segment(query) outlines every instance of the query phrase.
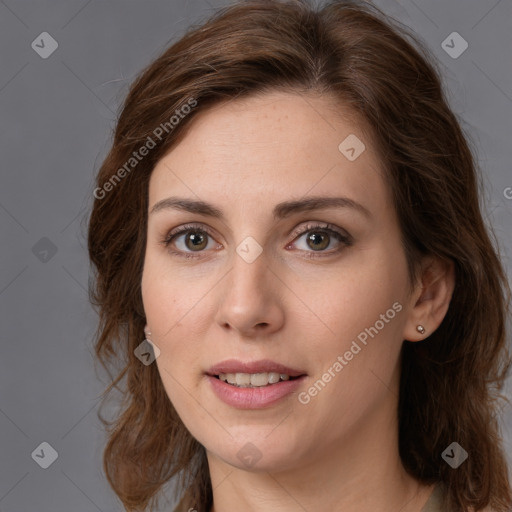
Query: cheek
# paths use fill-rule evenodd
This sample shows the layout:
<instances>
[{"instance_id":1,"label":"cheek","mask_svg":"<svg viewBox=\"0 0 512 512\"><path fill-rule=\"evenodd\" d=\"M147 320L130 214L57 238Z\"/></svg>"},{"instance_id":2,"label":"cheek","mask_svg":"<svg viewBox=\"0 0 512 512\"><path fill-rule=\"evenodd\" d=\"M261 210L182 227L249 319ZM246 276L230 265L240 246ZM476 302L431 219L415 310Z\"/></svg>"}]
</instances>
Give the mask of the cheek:
<instances>
[{"instance_id":1,"label":"cheek","mask_svg":"<svg viewBox=\"0 0 512 512\"><path fill-rule=\"evenodd\" d=\"M304 418L322 418L321 422L326 422L326 428L332 424L336 432L354 428L389 401L397 390L397 373L399 361L404 310L402 302L394 300L396 295L386 290L377 291L369 296L357 287L344 289L347 293L352 292L349 300L340 292L338 297L331 294L331 309L324 309L324 319L334 333L313 338L313 343L305 348L311 355L310 361L316 370L303 394L299 397L300 403L298 407L307 412Z\"/></svg>"},{"instance_id":2,"label":"cheek","mask_svg":"<svg viewBox=\"0 0 512 512\"><path fill-rule=\"evenodd\" d=\"M193 320L196 315L194 308L194 298L188 287L178 282L175 275L171 274L157 257L149 255L146 260L141 282L142 296L147 323L152 334L151 339L160 350L160 354L156 361L157 366L168 395L173 403L180 393L180 384L190 388L190 384L185 381L191 375L198 360L198 348L194 342L195 338L190 329L194 324Z\"/></svg>"},{"instance_id":3,"label":"cheek","mask_svg":"<svg viewBox=\"0 0 512 512\"><path fill-rule=\"evenodd\" d=\"M337 278L330 280L323 294L317 293L314 300L323 325L317 326L317 336L312 326L308 329L311 334L308 350L312 354L318 373L315 378L335 383L328 385L329 391L326 395L333 400L343 399L357 408L359 403L368 400L392 381L398 362L402 341L402 333L405 322L405 304L407 281L405 262L399 254L387 254L383 249L365 253L355 260L349 271L340 272ZM336 377L325 374L330 370Z\"/></svg>"},{"instance_id":4,"label":"cheek","mask_svg":"<svg viewBox=\"0 0 512 512\"><path fill-rule=\"evenodd\" d=\"M197 414L202 415L201 410L191 407L191 403L198 399L204 386L205 361L209 361L216 353L204 345L212 325L214 303L208 294L219 280L219 276L207 269L207 265L186 267L182 265L172 264L169 256L152 251L147 252L141 286L145 315L152 334L152 339L161 351L156 362L166 393L179 415L186 424L198 421Z\"/></svg>"},{"instance_id":5,"label":"cheek","mask_svg":"<svg viewBox=\"0 0 512 512\"><path fill-rule=\"evenodd\" d=\"M197 311L200 307L201 300L208 289L208 283L189 272L181 272L171 265L167 255L148 251L146 257L141 286L145 315L154 337L155 343L159 338L162 344L171 344L175 332L185 324L194 325L191 321L191 317L197 317Z\"/></svg>"},{"instance_id":6,"label":"cheek","mask_svg":"<svg viewBox=\"0 0 512 512\"><path fill-rule=\"evenodd\" d=\"M310 298L321 322L330 329L325 329L325 333L330 335L330 338L339 340L342 346L348 343L366 328L370 328L378 321L378 327L386 326L379 331L382 334L391 332L390 326L397 327L401 322L402 315L397 311L398 305L393 310L393 304L398 302L403 307L405 297L406 281L401 270L401 264L397 260L396 265L389 263L379 254L372 255L367 254L360 257L360 261L334 275L320 288ZM381 315L386 317L381 321Z\"/></svg>"}]
</instances>

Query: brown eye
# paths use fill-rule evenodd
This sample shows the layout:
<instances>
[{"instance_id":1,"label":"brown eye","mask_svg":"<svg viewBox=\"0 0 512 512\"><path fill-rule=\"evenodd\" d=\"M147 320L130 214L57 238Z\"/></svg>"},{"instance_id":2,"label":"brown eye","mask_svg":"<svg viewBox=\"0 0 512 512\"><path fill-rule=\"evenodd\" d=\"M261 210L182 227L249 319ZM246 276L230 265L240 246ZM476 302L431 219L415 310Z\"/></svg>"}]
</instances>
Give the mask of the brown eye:
<instances>
[{"instance_id":1,"label":"brown eye","mask_svg":"<svg viewBox=\"0 0 512 512\"><path fill-rule=\"evenodd\" d=\"M311 249L318 250L323 250L329 246L330 238L328 234L320 232L310 232L306 238L306 242Z\"/></svg>"},{"instance_id":2,"label":"brown eye","mask_svg":"<svg viewBox=\"0 0 512 512\"><path fill-rule=\"evenodd\" d=\"M168 247L173 254L182 255L187 258L192 258L196 256L192 253L197 253L197 256L206 249L208 248L208 244L211 240L213 246L213 238L211 234L203 228L192 225L185 225L169 233L162 242L163 246Z\"/></svg>"},{"instance_id":3,"label":"brown eye","mask_svg":"<svg viewBox=\"0 0 512 512\"><path fill-rule=\"evenodd\" d=\"M353 244L353 239L349 234L329 224L309 224L304 228L300 228L293 233L296 238L292 245L305 253L309 253L306 257L318 257L332 255L341 251L345 248Z\"/></svg>"},{"instance_id":4,"label":"brown eye","mask_svg":"<svg viewBox=\"0 0 512 512\"><path fill-rule=\"evenodd\" d=\"M192 232L188 232L185 237L185 246L189 249L194 251L198 250L199 251L203 249L207 246L208 240L208 236L206 233L199 231Z\"/></svg>"}]
</instances>

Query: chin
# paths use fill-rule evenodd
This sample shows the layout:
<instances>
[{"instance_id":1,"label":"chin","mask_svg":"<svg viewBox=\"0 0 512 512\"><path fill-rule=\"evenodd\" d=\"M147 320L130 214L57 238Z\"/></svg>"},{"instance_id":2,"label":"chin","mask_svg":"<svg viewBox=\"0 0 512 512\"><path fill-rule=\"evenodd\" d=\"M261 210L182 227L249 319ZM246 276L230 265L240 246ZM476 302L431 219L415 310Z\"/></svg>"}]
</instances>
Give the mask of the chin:
<instances>
[{"instance_id":1,"label":"chin","mask_svg":"<svg viewBox=\"0 0 512 512\"><path fill-rule=\"evenodd\" d=\"M228 464L242 470L256 473L263 472L270 472L274 473L288 470L298 465L300 454L297 444L291 441L290 436L279 436L267 435L271 430L267 429L263 432L248 428L245 432L241 432L232 438L227 433L225 438L218 442L211 440L202 443L210 454L222 460Z\"/></svg>"}]
</instances>

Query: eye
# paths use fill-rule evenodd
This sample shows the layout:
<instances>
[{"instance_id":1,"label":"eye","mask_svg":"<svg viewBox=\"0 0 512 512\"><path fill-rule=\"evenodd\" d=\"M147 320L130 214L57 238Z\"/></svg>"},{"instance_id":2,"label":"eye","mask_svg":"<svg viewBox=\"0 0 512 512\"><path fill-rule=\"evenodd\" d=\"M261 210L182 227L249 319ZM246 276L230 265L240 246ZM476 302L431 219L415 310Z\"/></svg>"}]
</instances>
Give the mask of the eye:
<instances>
[{"instance_id":1,"label":"eye","mask_svg":"<svg viewBox=\"0 0 512 512\"><path fill-rule=\"evenodd\" d=\"M195 258L199 256L194 254L202 251L207 248L212 248L209 242L208 238L213 236L212 235L209 230L200 226L192 224L184 225L170 232L161 243L166 247L170 247L173 242L179 250L170 249L171 253L187 258Z\"/></svg>"},{"instance_id":2,"label":"eye","mask_svg":"<svg viewBox=\"0 0 512 512\"><path fill-rule=\"evenodd\" d=\"M344 247L352 245L353 241L352 237L347 233L329 224L314 223L298 229L293 232L291 236L302 238L305 234L305 244L300 250L309 254L308 258L322 257L313 253L327 253L324 255L330 255L341 251ZM214 236L208 229L200 225L188 224L175 229L168 234L161 242L164 246L169 248L170 252L178 256L190 259L200 257L200 253L207 249L211 249L215 244L208 239ZM329 247L334 240L337 241L337 247L328 251L324 250ZM222 244L217 244L216 248L222 248ZM173 244L178 250L170 248ZM290 244L285 247L290 247Z\"/></svg>"},{"instance_id":3,"label":"eye","mask_svg":"<svg viewBox=\"0 0 512 512\"><path fill-rule=\"evenodd\" d=\"M313 253L328 253L325 255L330 255L341 251L344 247L352 245L353 241L352 237L348 234L329 224L314 223L308 225L304 228L300 228L293 232L293 236L301 238L305 235L303 246L300 250L311 253L308 257L322 257ZM335 248L328 251L324 250L330 246L333 241L337 241ZM291 246L289 244L287 248Z\"/></svg>"}]
</instances>

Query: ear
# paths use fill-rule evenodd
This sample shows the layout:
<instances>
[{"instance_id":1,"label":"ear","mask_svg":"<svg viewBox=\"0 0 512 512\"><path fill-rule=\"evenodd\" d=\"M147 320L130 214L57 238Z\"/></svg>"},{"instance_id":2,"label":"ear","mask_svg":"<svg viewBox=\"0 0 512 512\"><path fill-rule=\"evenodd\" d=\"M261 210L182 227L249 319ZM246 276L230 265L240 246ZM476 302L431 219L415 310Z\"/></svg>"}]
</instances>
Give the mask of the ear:
<instances>
[{"instance_id":1,"label":"ear","mask_svg":"<svg viewBox=\"0 0 512 512\"><path fill-rule=\"evenodd\" d=\"M446 261L434 256L427 256L423 262L420 276L411 296L409 316L404 327L403 339L410 341L420 341L431 335L439 326L447 313L455 285L455 274L453 261ZM426 332L422 333L417 330L417 326L422 326Z\"/></svg>"}]
</instances>

